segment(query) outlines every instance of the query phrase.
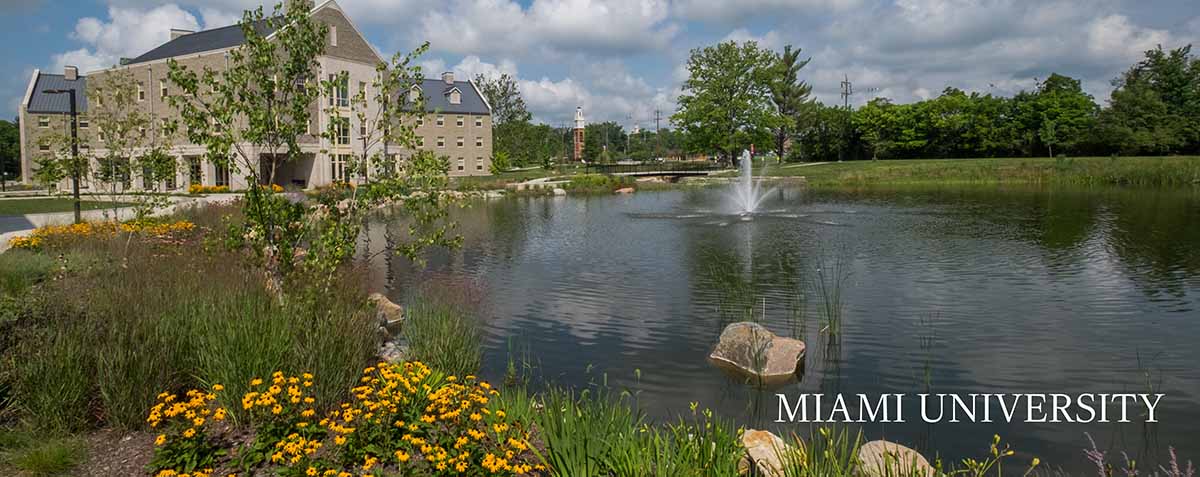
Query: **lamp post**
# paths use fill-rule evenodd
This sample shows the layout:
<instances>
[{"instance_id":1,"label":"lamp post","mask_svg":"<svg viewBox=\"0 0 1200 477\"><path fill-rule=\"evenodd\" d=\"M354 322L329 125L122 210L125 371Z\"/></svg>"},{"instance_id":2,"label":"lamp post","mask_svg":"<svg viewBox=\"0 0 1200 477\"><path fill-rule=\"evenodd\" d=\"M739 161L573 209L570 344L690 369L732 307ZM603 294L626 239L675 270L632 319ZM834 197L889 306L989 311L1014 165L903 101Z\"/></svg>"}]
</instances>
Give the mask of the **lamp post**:
<instances>
[{"instance_id":1,"label":"lamp post","mask_svg":"<svg viewBox=\"0 0 1200 477\"><path fill-rule=\"evenodd\" d=\"M72 180L73 202L74 219L75 223L81 223L81 208L79 186L79 180L80 174L79 165L78 142L78 131L76 99L76 93L74 89L47 89L42 92L48 94L68 94L70 103L69 110L71 121L71 152L72 164L71 168Z\"/></svg>"}]
</instances>

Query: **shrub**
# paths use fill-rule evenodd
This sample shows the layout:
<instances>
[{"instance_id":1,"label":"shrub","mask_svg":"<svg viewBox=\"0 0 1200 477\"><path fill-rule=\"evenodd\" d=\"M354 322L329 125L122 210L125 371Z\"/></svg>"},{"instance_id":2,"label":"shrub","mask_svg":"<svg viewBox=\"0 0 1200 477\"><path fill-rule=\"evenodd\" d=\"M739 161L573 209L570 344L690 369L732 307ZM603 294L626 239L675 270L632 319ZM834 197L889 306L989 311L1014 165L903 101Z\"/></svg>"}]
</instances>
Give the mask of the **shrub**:
<instances>
[{"instance_id":1,"label":"shrub","mask_svg":"<svg viewBox=\"0 0 1200 477\"><path fill-rule=\"evenodd\" d=\"M565 185L565 189L578 192L611 192L619 188L631 186L635 183L632 178L621 176L613 176L598 174L580 174L582 175L571 176L570 182Z\"/></svg>"},{"instance_id":2,"label":"shrub","mask_svg":"<svg viewBox=\"0 0 1200 477\"><path fill-rule=\"evenodd\" d=\"M227 186L208 186L197 184L191 184L188 189L189 194L199 194L222 193L229 193L231 189Z\"/></svg>"},{"instance_id":3,"label":"shrub","mask_svg":"<svg viewBox=\"0 0 1200 477\"><path fill-rule=\"evenodd\" d=\"M50 225L37 228L30 235L13 237L8 244L14 249L37 250L44 248L62 248L95 238L111 238L121 234L131 234L152 237L159 240L173 240L191 233L195 230L195 224L186 221L164 222L149 220L137 220L122 223L114 222L85 222L68 225Z\"/></svg>"},{"instance_id":4,"label":"shrub","mask_svg":"<svg viewBox=\"0 0 1200 477\"><path fill-rule=\"evenodd\" d=\"M189 390L182 399L179 395L165 392L158 395L156 404L152 407L146 420L158 433L155 442L154 455L149 465L152 472L164 477L179 472L202 476L212 474L218 456L224 453L210 435L214 424L226 418L226 409L215 406L216 393L224 389L217 383L211 391Z\"/></svg>"}]
</instances>

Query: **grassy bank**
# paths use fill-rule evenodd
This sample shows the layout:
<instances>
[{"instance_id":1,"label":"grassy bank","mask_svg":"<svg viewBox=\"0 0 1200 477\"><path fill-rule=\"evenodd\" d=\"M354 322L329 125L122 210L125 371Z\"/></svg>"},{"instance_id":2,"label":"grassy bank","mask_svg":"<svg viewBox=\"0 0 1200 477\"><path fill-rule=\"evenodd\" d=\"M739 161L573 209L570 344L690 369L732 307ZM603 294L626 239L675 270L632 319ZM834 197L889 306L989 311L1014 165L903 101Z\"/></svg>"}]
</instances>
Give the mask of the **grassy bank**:
<instances>
[{"instance_id":1,"label":"grassy bank","mask_svg":"<svg viewBox=\"0 0 1200 477\"><path fill-rule=\"evenodd\" d=\"M69 212L73 210L73 201L69 199L57 198L39 198L23 199L13 198L0 200L0 216L17 216L21 215L64 212ZM112 202L96 201L81 201L81 210L89 210L110 209L114 206ZM132 205L127 203L117 203L116 207L126 207Z\"/></svg>"},{"instance_id":2,"label":"grassy bank","mask_svg":"<svg viewBox=\"0 0 1200 477\"><path fill-rule=\"evenodd\" d=\"M1181 156L1177 157L1114 157L963 159L859 161L802 166L769 166L764 173L773 176L804 176L812 185L934 184L979 183L1062 184L1077 185L1124 185L1154 187L1173 187L1200 186L1200 157Z\"/></svg>"}]
</instances>

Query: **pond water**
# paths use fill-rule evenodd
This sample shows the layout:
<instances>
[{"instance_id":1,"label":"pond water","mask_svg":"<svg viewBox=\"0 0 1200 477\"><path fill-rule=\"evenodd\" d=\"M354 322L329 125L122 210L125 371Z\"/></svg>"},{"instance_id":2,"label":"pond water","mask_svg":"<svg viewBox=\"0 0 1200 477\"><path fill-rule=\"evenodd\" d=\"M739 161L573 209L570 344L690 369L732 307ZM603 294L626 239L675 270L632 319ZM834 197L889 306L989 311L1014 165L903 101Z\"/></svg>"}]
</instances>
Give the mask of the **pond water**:
<instances>
[{"instance_id":1,"label":"pond water","mask_svg":"<svg viewBox=\"0 0 1200 477\"><path fill-rule=\"evenodd\" d=\"M412 285L442 280L478 289L487 328L483 376L500 381L510 357L531 363L539 381L579 387L601 384L632 392L647 416L660 421L687 413L691 401L747 426L808 435L808 424L777 424L777 394L988 393L1163 393L1157 424L923 423L914 409L906 410L908 423L861 424L867 439L887 438L952 460L985 454L994 433L1011 443L1022 463L1032 456L1073 470L1088 469L1082 453L1089 433L1102 448L1150 459L1174 445L1184 457L1200 462L1200 195L1197 191L1075 190L977 186L951 189L823 190L784 187L760 206L767 214L748 221L718 213L729 199L722 187L692 188L618 196L522 198L480 202L454 214L465 240L461 249L433 254L423 270L397 259L376 259L372 278L399 300ZM782 386L761 390L721 371L706 359L725 324L750 319L760 321L780 335L800 335L809 345L802 378ZM839 281L843 313L840 343L831 343L823 332L825 300L816 285ZM376 223L369 234L379 249L386 226Z\"/></svg>"}]
</instances>

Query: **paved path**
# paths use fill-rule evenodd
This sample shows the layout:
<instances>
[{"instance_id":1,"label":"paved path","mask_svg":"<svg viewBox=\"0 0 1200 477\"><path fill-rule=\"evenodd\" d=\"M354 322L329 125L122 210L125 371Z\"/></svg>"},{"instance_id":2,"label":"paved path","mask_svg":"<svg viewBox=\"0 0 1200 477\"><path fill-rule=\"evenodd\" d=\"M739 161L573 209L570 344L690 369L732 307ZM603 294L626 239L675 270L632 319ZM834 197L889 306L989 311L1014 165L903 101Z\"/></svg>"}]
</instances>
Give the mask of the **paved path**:
<instances>
[{"instance_id":1,"label":"paved path","mask_svg":"<svg viewBox=\"0 0 1200 477\"><path fill-rule=\"evenodd\" d=\"M804 167L820 165L829 164L833 162L815 162L811 163L794 164L780 167L785 169L792 168Z\"/></svg>"}]
</instances>

